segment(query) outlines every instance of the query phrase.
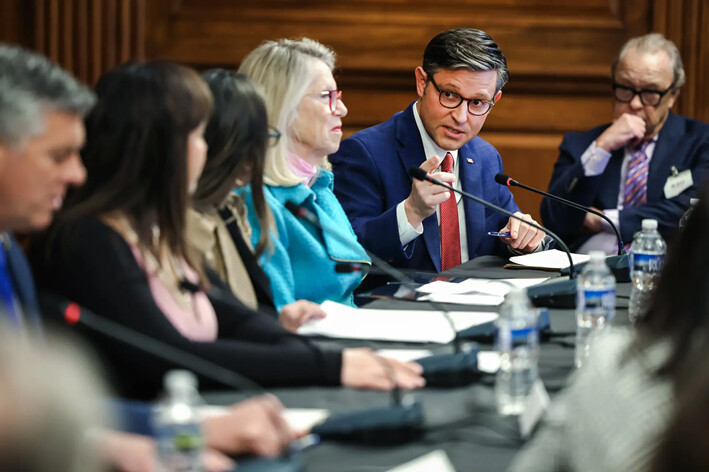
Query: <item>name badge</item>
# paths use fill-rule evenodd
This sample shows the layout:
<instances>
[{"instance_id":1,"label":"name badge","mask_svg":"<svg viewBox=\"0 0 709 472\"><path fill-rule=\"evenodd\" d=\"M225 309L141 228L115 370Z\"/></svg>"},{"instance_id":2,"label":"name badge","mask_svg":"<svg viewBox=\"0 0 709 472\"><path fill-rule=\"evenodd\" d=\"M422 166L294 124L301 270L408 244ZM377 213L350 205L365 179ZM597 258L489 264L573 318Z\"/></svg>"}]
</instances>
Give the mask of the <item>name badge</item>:
<instances>
[{"instance_id":1,"label":"name badge","mask_svg":"<svg viewBox=\"0 0 709 472\"><path fill-rule=\"evenodd\" d=\"M677 172L677 169L673 167L673 174L667 180L664 187L664 192L665 198L669 199L674 198L693 185L693 180L690 168L681 172Z\"/></svg>"}]
</instances>

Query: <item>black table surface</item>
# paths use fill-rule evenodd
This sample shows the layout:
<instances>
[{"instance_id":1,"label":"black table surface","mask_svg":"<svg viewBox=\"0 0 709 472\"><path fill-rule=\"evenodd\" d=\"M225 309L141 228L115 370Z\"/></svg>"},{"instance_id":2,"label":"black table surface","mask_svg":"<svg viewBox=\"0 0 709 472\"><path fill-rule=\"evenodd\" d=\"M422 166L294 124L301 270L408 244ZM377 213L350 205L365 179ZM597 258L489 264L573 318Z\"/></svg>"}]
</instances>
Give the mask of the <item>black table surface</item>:
<instances>
[{"instance_id":1,"label":"black table surface","mask_svg":"<svg viewBox=\"0 0 709 472\"><path fill-rule=\"evenodd\" d=\"M423 437L416 441L400 445L367 445L343 442L327 441L305 452L306 470L310 472L362 472L385 471L437 449L444 450L457 471L497 472L505 470L523 443L519 435L516 417L504 417L496 413L493 387L495 375L487 375L474 384L458 388L425 388L409 394L414 395L423 403L426 427ZM560 334L542 342L539 363L539 373L551 398L564 387L574 366L575 315L572 309L550 309L551 331ZM278 388L272 391L288 408L325 408L333 414L390 404L390 393L337 387ZM558 277L553 273L530 270L508 270L503 268L504 259L487 256L469 262L444 274L456 277L510 278L525 277ZM324 345L348 346L365 345L375 348L402 348L431 349L435 352L450 352L453 347L434 344L412 344L351 341L320 341ZM617 285L617 307L614 325L628 324L627 307L630 283ZM424 302L380 299L372 302L370 307L405 309L432 309ZM208 395L209 402L215 404L231 404L240 397L232 392ZM496 311L488 307L446 305L451 310ZM480 344L480 350L494 350L492 344Z\"/></svg>"}]
</instances>

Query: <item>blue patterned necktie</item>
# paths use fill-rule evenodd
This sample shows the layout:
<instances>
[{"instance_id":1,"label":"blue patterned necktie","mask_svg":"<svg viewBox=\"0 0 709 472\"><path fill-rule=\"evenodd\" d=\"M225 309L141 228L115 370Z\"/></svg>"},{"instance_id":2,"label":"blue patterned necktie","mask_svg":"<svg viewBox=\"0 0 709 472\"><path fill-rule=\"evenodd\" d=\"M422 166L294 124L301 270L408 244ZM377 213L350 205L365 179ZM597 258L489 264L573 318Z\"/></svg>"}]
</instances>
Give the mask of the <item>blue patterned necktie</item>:
<instances>
[{"instance_id":1,"label":"blue patterned necktie","mask_svg":"<svg viewBox=\"0 0 709 472\"><path fill-rule=\"evenodd\" d=\"M0 237L0 311L4 312L14 328L21 329L22 325L18 308L15 298L12 282L8 271L6 246L4 238Z\"/></svg>"},{"instance_id":2,"label":"blue patterned necktie","mask_svg":"<svg viewBox=\"0 0 709 472\"><path fill-rule=\"evenodd\" d=\"M642 147L632 155L628 168L628 172L625 180L624 201L624 207L628 208L642 205L646 203L647 195L647 183L649 163L646 151L647 143L643 143Z\"/></svg>"}]
</instances>

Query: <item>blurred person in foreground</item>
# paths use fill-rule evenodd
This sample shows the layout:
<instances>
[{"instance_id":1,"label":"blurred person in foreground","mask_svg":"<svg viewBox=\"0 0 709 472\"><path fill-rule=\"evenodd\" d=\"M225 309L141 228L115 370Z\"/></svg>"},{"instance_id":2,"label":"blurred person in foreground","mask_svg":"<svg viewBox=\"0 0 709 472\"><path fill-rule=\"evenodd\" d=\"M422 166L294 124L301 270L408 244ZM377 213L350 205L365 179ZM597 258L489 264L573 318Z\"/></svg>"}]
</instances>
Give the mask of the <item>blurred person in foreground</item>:
<instances>
[{"instance_id":1,"label":"blurred person in foreground","mask_svg":"<svg viewBox=\"0 0 709 472\"><path fill-rule=\"evenodd\" d=\"M705 236L709 230L709 186L704 186L698 203L684 230L670 247L651 307L646 317L637 322L635 332L626 328L616 328L593 343L589 362L573 374L569 386L557 398L547 412L540 429L531 441L519 454L510 468L514 471L576 471L637 472L648 471L673 415L679 415L684 407L684 399L693 389L694 379L709 361L709 278L706 269L709 259L709 248ZM704 408L693 413L704 416Z\"/></svg>"}]
</instances>

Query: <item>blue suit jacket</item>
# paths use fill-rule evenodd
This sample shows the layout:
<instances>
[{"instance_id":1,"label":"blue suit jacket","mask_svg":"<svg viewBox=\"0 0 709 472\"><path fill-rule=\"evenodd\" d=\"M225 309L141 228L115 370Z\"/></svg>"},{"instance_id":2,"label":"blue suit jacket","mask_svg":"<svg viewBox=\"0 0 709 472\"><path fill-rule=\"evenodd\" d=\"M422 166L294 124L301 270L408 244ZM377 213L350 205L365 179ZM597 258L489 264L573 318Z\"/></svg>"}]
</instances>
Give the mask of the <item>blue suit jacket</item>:
<instances>
[{"instance_id":1,"label":"blue suit jacket","mask_svg":"<svg viewBox=\"0 0 709 472\"><path fill-rule=\"evenodd\" d=\"M624 243L630 243L635 232L640 230L642 219L650 218L658 220L658 229L665 239L669 239L681 216L689 205L689 199L697 194L697 189L709 175L709 124L670 113L660 132L650 164L647 186L647 204L637 207L627 208L619 212L620 232ZM549 192L587 206L594 206L600 209L612 209L617 207L620 184L620 175L624 152L622 148L613 153L603 173L594 177L585 177L580 157L588 147L610 124L606 124L583 133L574 132L566 134L560 146L560 152L549 187ZM582 233L582 226L585 216L583 212L544 199L541 208L542 217L545 225L565 240L572 249L580 247L590 236ZM694 185L672 199L665 198L664 185L672 173L672 165L680 172L691 168Z\"/></svg>"},{"instance_id":2,"label":"blue suit jacket","mask_svg":"<svg viewBox=\"0 0 709 472\"><path fill-rule=\"evenodd\" d=\"M441 271L440 238L436 214L426 218L423 223L424 233L403 248L400 243L396 215L396 206L408 197L411 191L412 181L408 174L409 167L418 167L426 160L420 135L416 125L411 104L405 111L397 113L385 123L360 131L342 142L338 152L329 157L335 176L335 193L346 212L359 241L364 247L398 267L430 271ZM480 138L476 137L460 149L458 154L459 176L463 190L513 212L519 211L509 190L494 182L494 175L503 170L500 155L491 145ZM508 218L465 199L464 204L469 259L494 253L507 254L503 244L496 238L488 236L487 231L495 231L505 226Z\"/></svg>"},{"instance_id":3,"label":"blue suit jacket","mask_svg":"<svg viewBox=\"0 0 709 472\"><path fill-rule=\"evenodd\" d=\"M34 282L30 268L24 255L16 240L9 234L9 243L6 249L7 261L7 268L13 287L15 298L21 306L23 314L23 321L26 328L34 332L41 332L41 323L39 307Z\"/></svg>"}]
</instances>

